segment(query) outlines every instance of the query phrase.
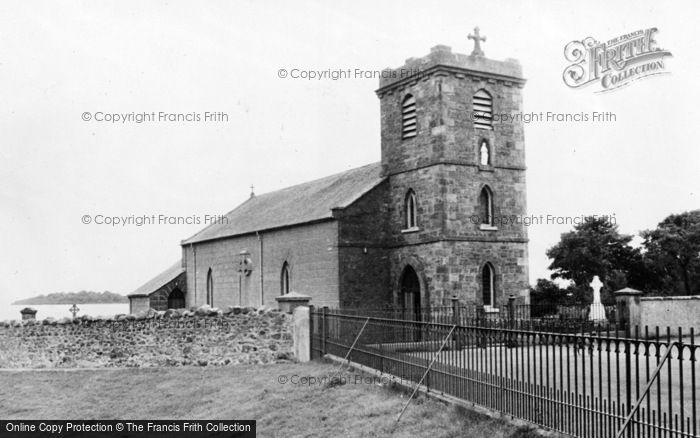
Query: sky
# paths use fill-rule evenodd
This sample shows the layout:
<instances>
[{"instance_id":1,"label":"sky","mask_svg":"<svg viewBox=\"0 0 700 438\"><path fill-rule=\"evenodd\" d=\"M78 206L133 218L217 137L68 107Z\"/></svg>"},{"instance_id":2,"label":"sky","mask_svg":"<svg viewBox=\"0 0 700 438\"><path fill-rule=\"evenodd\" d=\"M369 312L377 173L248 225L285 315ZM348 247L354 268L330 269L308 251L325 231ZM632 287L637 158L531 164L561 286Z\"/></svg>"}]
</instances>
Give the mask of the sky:
<instances>
[{"instance_id":1,"label":"sky","mask_svg":"<svg viewBox=\"0 0 700 438\"><path fill-rule=\"evenodd\" d=\"M700 2L591 1L575 6L566 1L429 2L227 1L189 2L171 1L70 2L6 1L0 2L0 229L4 249L0 255L0 305L20 298L57 291L106 290L128 294L180 258L179 242L204 227L205 217L224 214L248 198L252 186L260 194L380 160L378 78L310 79L279 77L279 70L316 71L346 69L374 71L401 66L407 58L424 56L437 44L451 45L453 52L471 53L472 43L467 37L477 25L488 40L481 46L490 59L518 58L528 81L523 90L524 112L588 113L609 111L616 115L613 122L533 122L525 125L528 214L557 216L610 215L627 235L654 227L667 215L700 208L700 155L696 134L700 97L695 19L700 11ZM589 87L571 89L563 83L564 47L571 41L592 37L602 41L656 26L656 43L674 56L665 58L665 74L653 76L608 93L596 93ZM529 226L530 283L548 275L546 252L571 225L542 224ZM153 114L226 113L228 121L197 121L109 122L110 114ZM154 216L188 219L189 224L111 225L98 218Z\"/></svg>"}]
</instances>

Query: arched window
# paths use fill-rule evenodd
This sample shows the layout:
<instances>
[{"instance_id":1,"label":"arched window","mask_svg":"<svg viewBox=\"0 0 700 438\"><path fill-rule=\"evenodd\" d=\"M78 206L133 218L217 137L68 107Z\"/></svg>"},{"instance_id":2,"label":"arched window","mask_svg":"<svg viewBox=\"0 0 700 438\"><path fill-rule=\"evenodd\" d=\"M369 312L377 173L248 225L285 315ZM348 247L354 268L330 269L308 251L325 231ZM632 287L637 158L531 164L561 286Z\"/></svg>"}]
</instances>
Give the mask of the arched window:
<instances>
[{"instance_id":1,"label":"arched window","mask_svg":"<svg viewBox=\"0 0 700 438\"><path fill-rule=\"evenodd\" d=\"M283 264L281 272L281 295L289 294L290 290L290 277L289 264L285 261Z\"/></svg>"},{"instance_id":2,"label":"arched window","mask_svg":"<svg viewBox=\"0 0 700 438\"><path fill-rule=\"evenodd\" d=\"M415 137L417 132L416 111L416 105L415 98L409 94L404 99L402 105L402 138L406 139Z\"/></svg>"},{"instance_id":3,"label":"arched window","mask_svg":"<svg viewBox=\"0 0 700 438\"><path fill-rule=\"evenodd\" d=\"M417 227L417 205L415 192L410 188L406 195L405 202L405 225L406 229L411 229Z\"/></svg>"},{"instance_id":4,"label":"arched window","mask_svg":"<svg viewBox=\"0 0 700 438\"><path fill-rule=\"evenodd\" d=\"M213 307L214 303L213 304L214 294L214 283L212 270L211 267L208 271L207 275L206 290L206 304L207 304Z\"/></svg>"},{"instance_id":5,"label":"arched window","mask_svg":"<svg viewBox=\"0 0 700 438\"><path fill-rule=\"evenodd\" d=\"M473 114L474 124L476 128L492 130L492 116L493 108L491 95L485 89L480 89L473 95Z\"/></svg>"},{"instance_id":6,"label":"arched window","mask_svg":"<svg viewBox=\"0 0 700 438\"><path fill-rule=\"evenodd\" d=\"M491 157L489 144L486 139L482 139L480 145L479 153L480 155L480 164L486 166L491 165Z\"/></svg>"},{"instance_id":7,"label":"arched window","mask_svg":"<svg viewBox=\"0 0 700 438\"><path fill-rule=\"evenodd\" d=\"M495 274L494 269L490 262L487 262L484 266L482 270L482 291L483 305L486 307L491 308L495 307L496 302L495 297Z\"/></svg>"},{"instance_id":8,"label":"arched window","mask_svg":"<svg viewBox=\"0 0 700 438\"><path fill-rule=\"evenodd\" d=\"M168 303L167 305L168 309L177 309L185 307L185 298L183 292L178 288L171 291L168 297Z\"/></svg>"},{"instance_id":9,"label":"arched window","mask_svg":"<svg viewBox=\"0 0 700 438\"><path fill-rule=\"evenodd\" d=\"M481 191L479 199L479 207L483 225L493 226L493 220L494 216L493 211L493 196L491 191L488 186L484 186Z\"/></svg>"}]
</instances>

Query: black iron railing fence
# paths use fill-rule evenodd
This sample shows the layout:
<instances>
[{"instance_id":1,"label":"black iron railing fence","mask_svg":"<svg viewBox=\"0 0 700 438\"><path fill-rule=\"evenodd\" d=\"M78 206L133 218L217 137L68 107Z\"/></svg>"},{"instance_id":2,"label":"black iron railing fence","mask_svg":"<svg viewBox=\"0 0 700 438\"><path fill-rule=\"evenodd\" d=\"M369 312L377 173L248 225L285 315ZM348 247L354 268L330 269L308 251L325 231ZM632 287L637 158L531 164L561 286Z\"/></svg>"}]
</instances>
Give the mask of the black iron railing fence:
<instances>
[{"instance_id":1,"label":"black iron railing fence","mask_svg":"<svg viewBox=\"0 0 700 438\"><path fill-rule=\"evenodd\" d=\"M698 354L694 330L646 328L632 330L629 337L619 334L613 324L592 326L590 332L566 333L540 330L524 318L483 318L479 315L438 321L440 313L431 308L431 320L370 315L361 315L359 310L311 309L312 358L328 354L344 357L349 353L349 360L416 383L428 371L423 384L428 391L446 394L577 437L643 437L698 437L697 399L698 387L696 358ZM447 336L446 348L436 355ZM427 369L434 358L434 365Z\"/></svg>"},{"instance_id":2,"label":"black iron railing fence","mask_svg":"<svg viewBox=\"0 0 700 438\"><path fill-rule=\"evenodd\" d=\"M558 306L546 305L516 304L512 302L498 307L487 307L479 305L466 305L455 302L449 306L435 306L425 309L416 310L390 306L366 308L338 309L331 309L335 314L368 316L381 318L463 325L499 321L514 321L525 325L530 329L565 333L588 332L600 329L606 330L625 329L618 321L616 306L599 304Z\"/></svg>"}]
</instances>

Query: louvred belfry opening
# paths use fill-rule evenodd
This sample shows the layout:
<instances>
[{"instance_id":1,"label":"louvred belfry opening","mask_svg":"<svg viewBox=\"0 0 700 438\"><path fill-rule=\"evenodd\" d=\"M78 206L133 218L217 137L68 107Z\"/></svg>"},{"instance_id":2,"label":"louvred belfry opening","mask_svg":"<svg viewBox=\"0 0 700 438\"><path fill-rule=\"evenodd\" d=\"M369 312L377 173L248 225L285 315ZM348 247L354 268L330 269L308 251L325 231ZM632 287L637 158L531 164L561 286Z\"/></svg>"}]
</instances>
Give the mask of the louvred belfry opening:
<instances>
[{"instance_id":1,"label":"louvred belfry opening","mask_svg":"<svg viewBox=\"0 0 700 438\"><path fill-rule=\"evenodd\" d=\"M415 137L417 132L416 105L415 98L411 95L407 95L404 99L402 107L403 137L405 139Z\"/></svg>"}]
</instances>

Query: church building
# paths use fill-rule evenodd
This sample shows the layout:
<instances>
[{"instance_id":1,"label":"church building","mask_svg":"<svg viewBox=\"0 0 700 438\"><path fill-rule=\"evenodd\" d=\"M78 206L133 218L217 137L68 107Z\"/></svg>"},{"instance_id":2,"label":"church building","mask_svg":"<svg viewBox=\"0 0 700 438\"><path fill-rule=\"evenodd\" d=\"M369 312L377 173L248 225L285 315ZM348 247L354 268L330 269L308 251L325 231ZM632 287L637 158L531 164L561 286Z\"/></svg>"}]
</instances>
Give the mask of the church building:
<instances>
[{"instance_id":1,"label":"church building","mask_svg":"<svg viewBox=\"0 0 700 438\"><path fill-rule=\"evenodd\" d=\"M518 60L499 61L485 58L477 28L473 37L475 50L469 55L453 53L448 46L438 45L422 58L409 58L402 67L384 70L377 91L381 112L381 161L347 171L266 194L255 195L225 215L225 219L207 227L181 242L182 259L130 295L131 312L208 304L214 307L278 305L277 298L292 293L308 296L312 305L338 307L372 307L392 305L415 311L448 304L454 295L462 304L482 306L492 312L512 295L521 303L528 302L528 236L522 219L526 214L525 146L522 121L501 120L497 115L521 113L524 81Z\"/></svg>"}]
</instances>

